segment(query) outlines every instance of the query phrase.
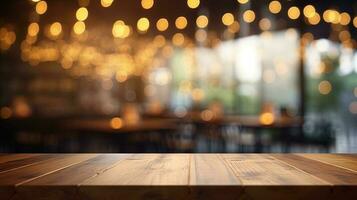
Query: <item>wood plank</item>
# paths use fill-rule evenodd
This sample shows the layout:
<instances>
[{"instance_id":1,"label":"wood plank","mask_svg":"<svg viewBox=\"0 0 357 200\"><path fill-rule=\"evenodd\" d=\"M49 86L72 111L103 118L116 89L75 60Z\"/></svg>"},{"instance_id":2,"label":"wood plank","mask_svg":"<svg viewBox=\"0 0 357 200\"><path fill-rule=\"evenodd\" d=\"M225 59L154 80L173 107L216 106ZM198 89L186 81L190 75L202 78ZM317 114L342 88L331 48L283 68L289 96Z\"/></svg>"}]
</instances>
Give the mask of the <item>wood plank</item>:
<instances>
[{"instance_id":1,"label":"wood plank","mask_svg":"<svg viewBox=\"0 0 357 200\"><path fill-rule=\"evenodd\" d=\"M230 166L241 181L245 185L329 185L328 183L320 180L313 176L295 168L289 165L279 161L267 155L251 154L242 154L238 155L233 156L235 157L226 158Z\"/></svg>"},{"instance_id":2,"label":"wood plank","mask_svg":"<svg viewBox=\"0 0 357 200\"><path fill-rule=\"evenodd\" d=\"M300 156L311 159L315 160L328 164L346 169L356 172L357 172L357 157L355 156L348 155L344 154L297 154Z\"/></svg>"},{"instance_id":3,"label":"wood plank","mask_svg":"<svg viewBox=\"0 0 357 200\"><path fill-rule=\"evenodd\" d=\"M273 154L272 156L299 169L304 171L307 173L312 174L316 177L329 183L335 185L357 185L357 174L349 170L344 169L327 164L314 160L297 155L293 155L291 154L287 155L281 154Z\"/></svg>"},{"instance_id":4,"label":"wood plank","mask_svg":"<svg viewBox=\"0 0 357 200\"><path fill-rule=\"evenodd\" d=\"M114 167L102 174L89 180L81 185L188 185L189 167L189 155L179 154L157 154L151 157L144 154L139 154L134 157L130 157L125 159L120 163Z\"/></svg>"},{"instance_id":5,"label":"wood plank","mask_svg":"<svg viewBox=\"0 0 357 200\"><path fill-rule=\"evenodd\" d=\"M54 157L47 160L49 162L39 162L32 165L27 166L18 168L13 170L2 173L0 173L0 195L1 199L10 199L15 193L15 189L16 185L27 180L31 180L39 176L49 173L54 170L58 169L65 166L70 163L66 160L72 159L72 161L78 161L81 156L71 155L53 155Z\"/></svg>"},{"instance_id":6,"label":"wood plank","mask_svg":"<svg viewBox=\"0 0 357 200\"><path fill-rule=\"evenodd\" d=\"M78 185L87 179L96 176L113 167L121 160L131 155L128 154L103 154L77 164L58 171L52 173L21 185L16 188L16 195L12 198L14 199L78 199Z\"/></svg>"},{"instance_id":7,"label":"wood plank","mask_svg":"<svg viewBox=\"0 0 357 200\"><path fill-rule=\"evenodd\" d=\"M114 166L115 163L130 156L130 154L102 154L77 164L55 172L45 176L26 183L22 186L35 185L78 185L87 179L97 175L104 172L104 171L109 169ZM64 180L63 177L67 177Z\"/></svg>"},{"instance_id":8,"label":"wood plank","mask_svg":"<svg viewBox=\"0 0 357 200\"><path fill-rule=\"evenodd\" d=\"M81 194L86 198L91 199L118 199L118 197L130 196L130 199L146 199L150 198L157 199L168 199L172 197L175 199L186 199L189 193L187 186L189 182L189 165L190 157L186 154L160 154L152 155L139 154L128 158L120 162L114 167L107 171L82 183L80 187Z\"/></svg>"},{"instance_id":9,"label":"wood plank","mask_svg":"<svg viewBox=\"0 0 357 200\"><path fill-rule=\"evenodd\" d=\"M241 185L241 183L232 170L225 162L225 160L218 154L192 154L191 158L190 173L190 180L189 185Z\"/></svg>"},{"instance_id":10,"label":"wood plank","mask_svg":"<svg viewBox=\"0 0 357 200\"><path fill-rule=\"evenodd\" d=\"M40 162L32 165L2 173L0 175L0 185L17 185L25 183L35 179L42 176L64 168L85 161L98 155L95 154L63 154L61 155L57 155L53 158L49 159L45 162Z\"/></svg>"},{"instance_id":11,"label":"wood plank","mask_svg":"<svg viewBox=\"0 0 357 200\"><path fill-rule=\"evenodd\" d=\"M216 200L225 199L237 199L243 192L243 188L238 186L242 186L242 184L231 169L224 160L221 155L217 154L192 154L190 161L190 179L189 183L190 189L190 194L189 199L218 199Z\"/></svg>"},{"instance_id":12,"label":"wood plank","mask_svg":"<svg viewBox=\"0 0 357 200\"><path fill-rule=\"evenodd\" d=\"M37 162L27 166L0 173L0 199L20 200L25 199L124 199L203 199L214 200L227 199L231 200L236 199L340 199L357 199L356 173L352 170L356 157L352 155L334 155L306 154L302 155L280 154L135 154L131 155L115 154L58 154L44 161ZM25 157L21 159L9 160L8 164L14 161L21 162L29 158Z\"/></svg>"},{"instance_id":13,"label":"wood plank","mask_svg":"<svg viewBox=\"0 0 357 200\"><path fill-rule=\"evenodd\" d=\"M4 155L0 155L0 163L3 163L16 160L28 158L38 156L43 154L2 154Z\"/></svg>"},{"instance_id":14,"label":"wood plank","mask_svg":"<svg viewBox=\"0 0 357 200\"><path fill-rule=\"evenodd\" d=\"M240 197L243 199L320 199L329 199L327 198L331 193L329 184L313 176L282 162L275 159L266 154L229 154L224 156L232 169L243 184L244 189L243 193Z\"/></svg>"},{"instance_id":15,"label":"wood plank","mask_svg":"<svg viewBox=\"0 0 357 200\"><path fill-rule=\"evenodd\" d=\"M5 173L5 172L20 168L21 168L32 165L36 163L45 161L51 158L53 158L57 155L46 154L42 154L44 155L40 155L27 157L22 158L22 156L19 157L19 159L11 160L6 162L0 163L0 173Z\"/></svg>"}]
</instances>

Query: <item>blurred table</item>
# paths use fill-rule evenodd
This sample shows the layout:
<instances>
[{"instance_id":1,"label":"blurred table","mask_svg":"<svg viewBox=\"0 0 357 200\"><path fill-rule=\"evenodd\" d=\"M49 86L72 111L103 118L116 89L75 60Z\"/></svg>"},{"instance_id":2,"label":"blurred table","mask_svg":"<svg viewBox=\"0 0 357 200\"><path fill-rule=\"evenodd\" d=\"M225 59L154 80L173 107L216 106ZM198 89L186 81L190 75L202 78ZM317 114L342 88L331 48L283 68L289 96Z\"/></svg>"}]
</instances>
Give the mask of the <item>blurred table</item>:
<instances>
[{"instance_id":1,"label":"blurred table","mask_svg":"<svg viewBox=\"0 0 357 200\"><path fill-rule=\"evenodd\" d=\"M216 125L220 125L235 124L243 127L252 128L289 128L302 126L303 122L302 118L300 117L275 117L273 123L269 124L262 124L258 116L236 115L226 115L219 118L214 119L210 120L206 120L202 119L200 112L190 112L187 116L182 119L185 121L198 123L205 124Z\"/></svg>"},{"instance_id":2,"label":"blurred table","mask_svg":"<svg viewBox=\"0 0 357 200\"><path fill-rule=\"evenodd\" d=\"M140 199L256 199L357 199L357 155L313 154L1 154L0 159L0 199Z\"/></svg>"},{"instance_id":3,"label":"blurred table","mask_svg":"<svg viewBox=\"0 0 357 200\"><path fill-rule=\"evenodd\" d=\"M58 125L63 129L68 130L72 130L88 132L94 132L105 133L103 132L112 133L116 133L139 132L154 131L169 130L173 130L177 129L176 121L171 119L144 119L139 121L135 124L128 124L123 122L122 127L118 128L113 128L110 123L111 119L72 119L63 121Z\"/></svg>"}]
</instances>

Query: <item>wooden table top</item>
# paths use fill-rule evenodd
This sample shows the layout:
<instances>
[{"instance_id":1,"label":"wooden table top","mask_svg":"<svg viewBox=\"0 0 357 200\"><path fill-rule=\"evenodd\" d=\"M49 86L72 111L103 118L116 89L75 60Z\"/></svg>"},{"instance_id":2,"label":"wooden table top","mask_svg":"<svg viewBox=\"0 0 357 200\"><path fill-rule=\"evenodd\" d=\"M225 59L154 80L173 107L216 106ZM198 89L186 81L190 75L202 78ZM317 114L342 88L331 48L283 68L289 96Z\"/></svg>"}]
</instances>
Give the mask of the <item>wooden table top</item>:
<instances>
[{"instance_id":1,"label":"wooden table top","mask_svg":"<svg viewBox=\"0 0 357 200\"><path fill-rule=\"evenodd\" d=\"M349 154L0 154L0 199L156 199L305 199L357 199L357 155Z\"/></svg>"}]
</instances>

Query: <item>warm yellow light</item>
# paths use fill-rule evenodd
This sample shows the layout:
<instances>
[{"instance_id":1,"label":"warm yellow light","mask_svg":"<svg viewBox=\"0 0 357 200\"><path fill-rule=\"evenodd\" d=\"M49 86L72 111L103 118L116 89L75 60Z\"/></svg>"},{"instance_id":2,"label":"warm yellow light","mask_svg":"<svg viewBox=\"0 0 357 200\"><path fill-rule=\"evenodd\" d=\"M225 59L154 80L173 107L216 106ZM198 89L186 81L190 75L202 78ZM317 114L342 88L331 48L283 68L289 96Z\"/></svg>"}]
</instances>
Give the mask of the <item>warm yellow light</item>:
<instances>
[{"instance_id":1,"label":"warm yellow light","mask_svg":"<svg viewBox=\"0 0 357 200\"><path fill-rule=\"evenodd\" d=\"M187 4L189 8L193 9L197 8L200 4L200 0L187 0Z\"/></svg>"},{"instance_id":2,"label":"warm yellow light","mask_svg":"<svg viewBox=\"0 0 357 200\"><path fill-rule=\"evenodd\" d=\"M164 31L168 29L169 23L167 19L165 18L161 18L157 21L156 26L159 31Z\"/></svg>"},{"instance_id":3,"label":"warm yellow light","mask_svg":"<svg viewBox=\"0 0 357 200\"><path fill-rule=\"evenodd\" d=\"M13 112L12 111L9 107L2 107L0 111L0 115L2 119L7 119L11 117Z\"/></svg>"},{"instance_id":4,"label":"warm yellow light","mask_svg":"<svg viewBox=\"0 0 357 200\"><path fill-rule=\"evenodd\" d=\"M325 81L321 81L318 86L318 89L321 94L326 95L330 93L332 89L332 87L329 81L323 80Z\"/></svg>"},{"instance_id":5,"label":"warm yellow light","mask_svg":"<svg viewBox=\"0 0 357 200\"><path fill-rule=\"evenodd\" d=\"M198 88L197 88L193 90L192 93L192 99L197 102L199 102L203 100L204 96L205 95L203 90Z\"/></svg>"},{"instance_id":6,"label":"warm yellow light","mask_svg":"<svg viewBox=\"0 0 357 200\"><path fill-rule=\"evenodd\" d=\"M315 15L316 11L314 7L315 6L309 5L308 5L304 7L303 12L304 16L308 18L313 17Z\"/></svg>"},{"instance_id":7,"label":"warm yellow light","mask_svg":"<svg viewBox=\"0 0 357 200\"><path fill-rule=\"evenodd\" d=\"M262 113L259 118L261 124L265 125L269 125L273 124L275 119L274 114L269 112L264 112L266 113Z\"/></svg>"},{"instance_id":8,"label":"warm yellow light","mask_svg":"<svg viewBox=\"0 0 357 200\"><path fill-rule=\"evenodd\" d=\"M343 25L348 25L350 23L351 19L350 15L348 13L344 12L340 14L340 24Z\"/></svg>"},{"instance_id":9,"label":"warm yellow light","mask_svg":"<svg viewBox=\"0 0 357 200\"><path fill-rule=\"evenodd\" d=\"M32 36L36 36L39 32L39 27L38 23L31 23L28 27L28 35L34 37Z\"/></svg>"},{"instance_id":10,"label":"warm yellow light","mask_svg":"<svg viewBox=\"0 0 357 200\"><path fill-rule=\"evenodd\" d=\"M201 15L196 19L196 23L197 27L202 28L208 27L207 26L209 21L207 17L208 16L202 15Z\"/></svg>"},{"instance_id":11,"label":"warm yellow light","mask_svg":"<svg viewBox=\"0 0 357 200\"><path fill-rule=\"evenodd\" d=\"M357 17L354 17L353 22L354 27L357 28Z\"/></svg>"},{"instance_id":12,"label":"warm yellow light","mask_svg":"<svg viewBox=\"0 0 357 200\"><path fill-rule=\"evenodd\" d=\"M184 44L185 38L183 34L181 33L178 33L174 34L174 35L172 39L172 43L177 46L180 46Z\"/></svg>"},{"instance_id":13,"label":"warm yellow light","mask_svg":"<svg viewBox=\"0 0 357 200\"><path fill-rule=\"evenodd\" d=\"M264 18L259 21L259 26L261 30L266 31L270 29L271 27L271 22L268 18Z\"/></svg>"},{"instance_id":14,"label":"warm yellow light","mask_svg":"<svg viewBox=\"0 0 357 200\"><path fill-rule=\"evenodd\" d=\"M130 27L126 25L125 25L124 21L120 20L117 20L113 25L112 32L113 36L117 38L123 38L121 39L128 37L130 34Z\"/></svg>"},{"instance_id":15,"label":"warm yellow light","mask_svg":"<svg viewBox=\"0 0 357 200\"><path fill-rule=\"evenodd\" d=\"M152 8L154 4L154 0L141 0L141 4L144 9L148 9Z\"/></svg>"},{"instance_id":16,"label":"warm yellow light","mask_svg":"<svg viewBox=\"0 0 357 200\"><path fill-rule=\"evenodd\" d=\"M37 14L41 15L45 13L47 10L47 5L46 1L41 1L37 3L35 9Z\"/></svg>"},{"instance_id":17,"label":"warm yellow light","mask_svg":"<svg viewBox=\"0 0 357 200\"><path fill-rule=\"evenodd\" d=\"M137 23L137 29L142 32L146 32L149 28L150 27L150 23L148 19L149 18L140 18Z\"/></svg>"},{"instance_id":18,"label":"warm yellow light","mask_svg":"<svg viewBox=\"0 0 357 200\"><path fill-rule=\"evenodd\" d=\"M127 80L128 76L128 74L124 71L118 71L116 74L116 80L121 83L125 82Z\"/></svg>"},{"instance_id":19,"label":"warm yellow light","mask_svg":"<svg viewBox=\"0 0 357 200\"><path fill-rule=\"evenodd\" d=\"M312 25L316 25L320 22L321 18L319 14L318 13L314 13L316 14L312 17L308 18L308 22Z\"/></svg>"},{"instance_id":20,"label":"warm yellow light","mask_svg":"<svg viewBox=\"0 0 357 200\"><path fill-rule=\"evenodd\" d=\"M79 21L75 23L73 27L73 30L75 34L79 35L83 33L84 33L84 32L86 28L85 23L81 21Z\"/></svg>"},{"instance_id":21,"label":"warm yellow light","mask_svg":"<svg viewBox=\"0 0 357 200\"><path fill-rule=\"evenodd\" d=\"M300 15L300 11L298 7L294 6L288 9L288 16L289 18L294 20L298 18Z\"/></svg>"},{"instance_id":22,"label":"warm yellow light","mask_svg":"<svg viewBox=\"0 0 357 200\"><path fill-rule=\"evenodd\" d=\"M183 16L181 16L177 18L175 22L176 27L179 29L185 29L187 26L187 19Z\"/></svg>"},{"instance_id":23,"label":"warm yellow light","mask_svg":"<svg viewBox=\"0 0 357 200\"><path fill-rule=\"evenodd\" d=\"M228 26L228 31L232 33L237 33L239 31L240 27L240 25L238 21L234 21L231 25Z\"/></svg>"},{"instance_id":24,"label":"warm yellow light","mask_svg":"<svg viewBox=\"0 0 357 200\"><path fill-rule=\"evenodd\" d=\"M214 116L215 116L213 112L211 110L207 109L208 110L205 110L201 112L201 116L202 120L206 121L210 121L213 120Z\"/></svg>"},{"instance_id":25,"label":"warm yellow light","mask_svg":"<svg viewBox=\"0 0 357 200\"><path fill-rule=\"evenodd\" d=\"M32 2L39 2L41 0L32 0Z\"/></svg>"},{"instance_id":26,"label":"warm yellow light","mask_svg":"<svg viewBox=\"0 0 357 200\"><path fill-rule=\"evenodd\" d=\"M76 17L78 21L82 21L86 20L88 16L88 12L87 8L83 7L79 8L76 12Z\"/></svg>"},{"instance_id":27,"label":"warm yellow light","mask_svg":"<svg viewBox=\"0 0 357 200\"><path fill-rule=\"evenodd\" d=\"M101 4L103 7L107 7L111 6L114 0L101 0Z\"/></svg>"},{"instance_id":28,"label":"warm yellow light","mask_svg":"<svg viewBox=\"0 0 357 200\"><path fill-rule=\"evenodd\" d=\"M278 1L271 1L269 4L269 9L271 13L276 14L280 12L281 10L281 3Z\"/></svg>"},{"instance_id":29,"label":"warm yellow light","mask_svg":"<svg viewBox=\"0 0 357 200\"><path fill-rule=\"evenodd\" d=\"M61 23L57 22L53 23L50 27L50 32L52 36L58 36L60 35L62 31L62 27Z\"/></svg>"},{"instance_id":30,"label":"warm yellow light","mask_svg":"<svg viewBox=\"0 0 357 200\"><path fill-rule=\"evenodd\" d=\"M339 39L343 42L350 40L351 38L350 32L346 30L344 30L340 32L339 35Z\"/></svg>"},{"instance_id":31,"label":"warm yellow light","mask_svg":"<svg viewBox=\"0 0 357 200\"><path fill-rule=\"evenodd\" d=\"M222 17L222 23L227 26L231 25L232 23L233 25L234 19L234 15L231 13L225 13Z\"/></svg>"},{"instance_id":32,"label":"warm yellow light","mask_svg":"<svg viewBox=\"0 0 357 200\"><path fill-rule=\"evenodd\" d=\"M249 0L236 0L239 2L237 3L244 4L245 4L249 2Z\"/></svg>"},{"instance_id":33,"label":"warm yellow light","mask_svg":"<svg viewBox=\"0 0 357 200\"><path fill-rule=\"evenodd\" d=\"M125 25L125 22L122 20L118 20L114 22L113 26L116 26Z\"/></svg>"},{"instance_id":34,"label":"warm yellow light","mask_svg":"<svg viewBox=\"0 0 357 200\"><path fill-rule=\"evenodd\" d=\"M123 124L123 120L122 119L118 117L115 117L111 119L110 124L111 128L115 129L119 129L122 128Z\"/></svg>"},{"instance_id":35,"label":"warm yellow light","mask_svg":"<svg viewBox=\"0 0 357 200\"><path fill-rule=\"evenodd\" d=\"M166 44L166 40L164 36L162 35L159 35L155 36L154 40L154 44L158 47L162 47Z\"/></svg>"},{"instance_id":36,"label":"warm yellow light","mask_svg":"<svg viewBox=\"0 0 357 200\"><path fill-rule=\"evenodd\" d=\"M326 10L325 12L324 10L323 16L323 20L324 18L325 22L331 23L335 23L336 24L340 22L340 20L341 16L340 16L339 12L338 12L335 10Z\"/></svg>"},{"instance_id":37,"label":"warm yellow light","mask_svg":"<svg viewBox=\"0 0 357 200\"><path fill-rule=\"evenodd\" d=\"M244 12L243 15L243 20L248 23L250 23L254 21L255 19L255 15L254 11L250 10L248 10Z\"/></svg>"},{"instance_id":38,"label":"warm yellow light","mask_svg":"<svg viewBox=\"0 0 357 200\"><path fill-rule=\"evenodd\" d=\"M6 50L10 48L12 44L16 41L16 36L15 32L11 31L4 27L3 27L1 28L0 29L0 50Z\"/></svg>"}]
</instances>

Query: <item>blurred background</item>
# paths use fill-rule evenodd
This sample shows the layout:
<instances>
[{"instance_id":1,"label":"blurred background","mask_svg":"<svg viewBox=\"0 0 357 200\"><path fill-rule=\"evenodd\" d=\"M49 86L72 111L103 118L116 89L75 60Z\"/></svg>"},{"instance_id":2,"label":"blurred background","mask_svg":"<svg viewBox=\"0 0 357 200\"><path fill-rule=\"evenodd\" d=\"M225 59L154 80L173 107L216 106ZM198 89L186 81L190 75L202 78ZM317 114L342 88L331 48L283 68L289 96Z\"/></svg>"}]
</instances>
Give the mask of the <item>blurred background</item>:
<instances>
[{"instance_id":1,"label":"blurred background","mask_svg":"<svg viewBox=\"0 0 357 200\"><path fill-rule=\"evenodd\" d=\"M357 2L353 0L333 0L325 1L303 0L93 0L15 0L0 2L0 152L320 152L357 153L357 16Z\"/></svg>"}]
</instances>

